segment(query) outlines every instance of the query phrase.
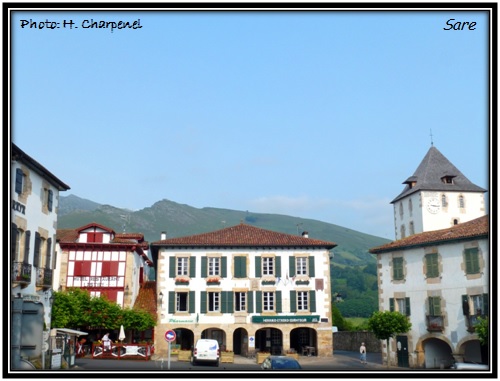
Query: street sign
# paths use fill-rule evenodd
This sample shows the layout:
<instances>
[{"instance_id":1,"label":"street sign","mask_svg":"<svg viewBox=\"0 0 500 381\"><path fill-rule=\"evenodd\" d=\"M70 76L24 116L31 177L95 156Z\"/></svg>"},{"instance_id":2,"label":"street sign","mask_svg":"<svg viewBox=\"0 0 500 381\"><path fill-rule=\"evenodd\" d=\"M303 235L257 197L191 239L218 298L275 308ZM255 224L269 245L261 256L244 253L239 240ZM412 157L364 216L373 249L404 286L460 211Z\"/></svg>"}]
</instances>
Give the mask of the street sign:
<instances>
[{"instance_id":1,"label":"street sign","mask_svg":"<svg viewBox=\"0 0 500 381\"><path fill-rule=\"evenodd\" d=\"M168 342L172 342L176 340L176 335L175 331L171 330L167 330L165 334L165 340Z\"/></svg>"}]
</instances>

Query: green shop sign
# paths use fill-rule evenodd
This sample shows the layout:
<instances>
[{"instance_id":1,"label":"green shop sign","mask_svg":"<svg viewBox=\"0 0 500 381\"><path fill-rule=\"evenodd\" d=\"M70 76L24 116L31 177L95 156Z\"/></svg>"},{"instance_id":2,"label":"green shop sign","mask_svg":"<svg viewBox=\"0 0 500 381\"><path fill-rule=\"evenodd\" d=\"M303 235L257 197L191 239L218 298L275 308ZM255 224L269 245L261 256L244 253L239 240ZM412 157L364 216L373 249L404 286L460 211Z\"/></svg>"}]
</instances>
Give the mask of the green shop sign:
<instances>
[{"instance_id":1,"label":"green shop sign","mask_svg":"<svg viewBox=\"0 0 500 381\"><path fill-rule=\"evenodd\" d=\"M278 324L295 323L295 324L300 323L320 323L320 317L316 315L312 316L252 316L252 323Z\"/></svg>"}]
</instances>

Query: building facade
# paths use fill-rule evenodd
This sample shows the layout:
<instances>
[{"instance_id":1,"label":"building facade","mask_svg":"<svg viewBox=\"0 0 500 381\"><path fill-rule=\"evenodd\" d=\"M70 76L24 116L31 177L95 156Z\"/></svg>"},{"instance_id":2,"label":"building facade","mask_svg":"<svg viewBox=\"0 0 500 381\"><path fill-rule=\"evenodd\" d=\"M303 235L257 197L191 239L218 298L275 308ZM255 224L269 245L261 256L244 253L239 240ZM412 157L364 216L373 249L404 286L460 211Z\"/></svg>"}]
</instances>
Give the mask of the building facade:
<instances>
[{"instance_id":1,"label":"building facade","mask_svg":"<svg viewBox=\"0 0 500 381\"><path fill-rule=\"evenodd\" d=\"M149 245L141 233L117 233L112 229L96 223L91 223L76 229L61 229L57 231L57 246L58 258L57 262L58 274L54 279L54 288L61 291L75 287L88 290L91 296L106 296L108 300L113 301L122 307L132 307L143 284L149 280L149 274L153 264L148 255Z\"/></svg>"},{"instance_id":2,"label":"building facade","mask_svg":"<svg viewBox=\"0 0 500 381\"><path fill-rule=\"evenodd\" d=\"M411 332L399 335L390 342L389 348L382 348L384 361L403 367L424 368L437 368L448 367L455 361L483 362L487 360L474 329L479 317L488 316L490 300L489 281L490 273L489 218L486 212L484 197L485 190L473 184L435 148L431 147L416 171L405 183L405 189L393 200L396 241L369 250L377 255L379 302L379 311L397 311L407 316L412 324Z\"/></svg>"},{"instance_id":3,"label":"building facade","mask_svg":"<svg viewBox=\"0 0 500 381\"><path fill-rule=\"evenodd\" d=\"M157 264L158 320L155 344L156 353L166 355L168 345L161 333L173 329L176 333L176 343L183 349L189 349L198 338L210 338L219 340L221 348L243 355L256 351L274 353L282 353L292 350L300 353L304 351L321 356L331 356L333 351L332 338L330 278L330 250L337 244L310 238L306 234L298 236L275 232L241 224L213 232L185 237L168 239L163 235L161 240L151 244L152 256Z\"/></svg>"},{"instance_id":4,"label":"building facade","mask_svg":"<svg viewBox=\"0 0 500 381\"><path fill-rule=\"evenodd\" d=\"M44 336L50 326L51 310L52 283L55 271L55 247L57 223L57 214L59 203L59 192L69 190L68 186L14 144L12 144L11 159L11 199L10 273L11 285L10 289L11 301L11 364L14 369L18 369L23 365L21 358L30 360L43 357L48 339Z\"/></svg>"}]
</instances>

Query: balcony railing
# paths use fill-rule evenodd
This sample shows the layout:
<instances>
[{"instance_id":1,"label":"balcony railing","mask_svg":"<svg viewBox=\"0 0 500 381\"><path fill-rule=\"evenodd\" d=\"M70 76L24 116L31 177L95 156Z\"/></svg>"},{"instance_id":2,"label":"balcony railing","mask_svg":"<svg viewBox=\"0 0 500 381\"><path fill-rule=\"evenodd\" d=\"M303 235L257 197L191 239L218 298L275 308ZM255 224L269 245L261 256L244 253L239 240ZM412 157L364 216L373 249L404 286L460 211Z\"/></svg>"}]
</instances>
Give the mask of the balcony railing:
<instances>
[{"instance_id":1,"label":"balcony railing","mask_svg":"<svg viewBox=\"0 0 500 381\"><path fill-rule=\"evenodd\" d=\"M444 320L443 316L427 315L427 330L430 332L442 332L444 329Z\"/></svg>"},{"instance_id":2,"label":"balcony railing","mask_svg":"<svg viewBox=\"0 0 500 381\"><path fill-rule=\"evenodd\" d=\"M471 333L475 332L475 324L476 326L479 322L478 318L485 318L486 316L481 314L477 314L475 315L471 315L467 316L467 325L468 323L467 331Z\"/></svg>"},{"instance_id":3,"label":"balcony railing","mask_svg":"<svg viewBox=\"0 0 500 381\"><path fill-rule=\"evenodd\" d=\"M53 270L48 268L37 268L37 275L36 286L41 287L51 287L52 283L53 274Z\"/></svg>"},{"instance_id":4,"label":"balcony railing","mask_svg":"<svg viewBox=\"0 0 500 381\"><path fill-rule=\"evenodd\" d=\"M27 284L31 283L31 281L32 265L28 263L24 262L13 262L12 267L12 281L14 282L18 282L23 284Z\"/></svg>"}]
</instances>

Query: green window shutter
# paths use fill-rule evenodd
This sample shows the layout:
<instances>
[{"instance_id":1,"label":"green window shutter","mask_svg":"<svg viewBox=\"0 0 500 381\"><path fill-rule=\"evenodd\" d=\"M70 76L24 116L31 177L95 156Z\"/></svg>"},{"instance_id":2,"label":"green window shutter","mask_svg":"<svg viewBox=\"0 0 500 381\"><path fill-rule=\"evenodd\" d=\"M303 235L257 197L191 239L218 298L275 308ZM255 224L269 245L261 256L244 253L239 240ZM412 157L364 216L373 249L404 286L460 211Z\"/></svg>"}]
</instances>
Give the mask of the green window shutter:
<instances>
[{"instance_id":1,"label":"green window shutter","mask_svg":"<svg viewBox=\"0 0 500 381\"><path fill-rule=\"evenodd\" d=\"M246 272L246 257L244 256L237 256L235 257L234 258L234 277L237 278L245 278L247 277Z\"/></svg>"},{"instance_id":2,"label":"green window shutter","mask_svg":"<svg viewBox=\"0 0 500 381\"><path fill-rule=\"evenodd\" d=\"M395 310L395 302L394 298L390 298L389 301L389 306L390 312L394 312Z\"/></svg>"},{"instance_id":3,"label":"green window shutter","mask_svg":"<svg viewBox=\"0 0 500 381\"><path fill-rule=\"evenodd\" d=\"M11 255L13 259L20 259L16 256L17 252L18 234L19 234L17 226L15 223L11 223ZM28 257L25 257L26 261Z\"/></svg>"},{"instance_id":4,"label":"green window shutter","mask_svg":"<svg viewBox=\"0 0 500 381\"><path fill-rule=\"evenodd\" d=\"M470 314L470 310L469 301L468 295L462 295L462 305L463 315L467 316Z\"/></svg>"},{"instance_id":5,"label":"green window shutter","mask_svg":"<svg viewBox=\"0 0 500 381\"><path fill-rule=\"evenodd\" d=\"M441 316L441 310L440 301L440 297L429 297L429 315L434 316Z\"/></svg>"},{"instance_id":6,"label":"green window shutter","mask_svg":"<svg viewBox=\"0 0 500 381\"><path fill-rule=\"evenodd\" d=\"M488 294L483 294L483 296L482 301L483 299L482 315L488 315L489 313L489 305Z\"/></svg>"},{"instance_id":7,"label":"green window shutter","mask_svg":"<svg viewBox=\"0 0 500 381\"><path fill-rule=\"evenodd\" d=\"M439 276L438 259L438 254L434 253L435 254L427 254L426 257L426 276L429 278L434 278Z\"/></svg>"},{"instance_id":8,"label":"green window shutter","mask_svg":"<svg viewBox=\"0 0 500 381\"><path fill-rule=\"evenodd\" d=\"M172 314L175 313L175 292L173 291L169 291L168 294L168 312Z\"/></svg>"},{"instance_id":9,"label":"green window shutter","mask_svg":"<svg viewBox=\"0 0 500 381\"><path fill-rule=\"evenodd\" d=\"M256 291L256 313L262 313L262 291Z\"/></svg>"},{"instance_id":10,"label":"green window shutter","mask_svg":"<svg viewBox=\"0 0 500 381\"><path fill-rule=\"evenodd\" d=\"M292 290L290 292L290 312L297 312L297 296L296 291Z\"/></svg>"},{"instance_id":11,"label":"green window shutter","mask_svg":"<svg viewBox=\"0 0 500 381\"><path fill-rule=\"evenodd\" d=\"M200 312L203 313L207 313L207 293L206 291L202 291L200 297Z\"/></svg>"},{"instance_id":12,"label":"green window shutter","mask_svg":"<svg viewBox=\"0 0 500 381\"><path fill-rule=\"evenodd\" d=\"M196 257L192 256L189 259L189 267L190 267L189 271L189 275L191 278L195 278L196 276Z\"/></svg>"},{"instance_id":13,"label":"green window shutter","mask_svg":"<svg viewBox=\"0 0 500 381\"><path fill-rule=\"evenodd\" d=\"M222 278L226 278L227 276L227 258L226 256L222 256L221 259L221 276Z\"/></svg>"},{"instance_id":14,"label":"green window shutter","mask_svg":"<svg viewBox=\"0 0 500 381\"><path fill-rule=\"evenodd\" d=\"M281 313L282 311L282 291L276 291L275 294L275 310L277 313Z\"/></svg>"},{"instance_id":15,"label":"green window shutter","mask_svg":"<svg viewBox=\"0 0 500 381\"><path fill-rule=\"evenodd\" d=\"M310 292L309 290L309 311L312 312L316 312L316 292L315 290L311 290Z\"/></svg>"},{"instance_id":16,"label":"green window shutter","mask_svg":"<svg viewBox=\"0 0 500 381\"><path fill-rule=\"evenodd\" d=\"M309 256L308 260L309 270L309 277L315 277L315 260L314 256Z\"/></svg>"},{"instance_id":17,"label":"green window shutter","mask_svg":"<svg viewBox=\"0 0 500 381\"><path fill-rule=\"evenodd\" d=\"M231 291L222 291L221 296L221 301L222 305L221 307L222 313L233 313L234 311L234 303L233 301L234 297L234 293Z\"/></svg>"},{"instance_id":18,"label":"green window shutter","mask_svg":"<svg viewBox=\"0 0 500 381\"><path fill-rule=\"evenodd\" d=\"M176 260L175 256L171 256L170 258L169 256L169 277L171 278L175 278L176 274Z\"/></svg>"},{"instance_id":19,"label":"green window shutter","mask_svg":"<svg viewBox=\"0 0 500 381\"><path fill-rule=\"evenodd\" d=\"M475 274L479 272L479 266L478 249L476 248L465 249L465 257L466 273L469 274Z\"/></svg>"},{"instance_id":20,"label":"green window shutter","mask_svg":"<svg viewBox=\"0 0 500 381\"><path fill-rule=\"evenodd\" d=\"M35 232L35 238L34 255L33 266L35 267L39 267L40 261L40 257L41 241L41 237L39 233L37 232Z\"/></svg>"},{"instance_id":21,"label":"green window shutter","mask_svg":"<svg viewBox=\"0 0 500 381\"><path fill-rule=\"evenodd\" d=\"M204 257L201 257L201 276L202 278L206 278L208 273L207 268L208 265L207 264L208 260L206 256L202 256Z\"/></svg>"},{"instance_id":22,"label":"green window shutter","mask_svg":"<svg viewBox=\"0 0 500 381\"><path fill-rule=\"evenodd\" d=\"M262 258L260 256L256 256L255 259L255 276L256 278L260 278L262 275L262 267L261 262Z\"/></svg>"},{"instance_id":23,"label":"green window shutter","mask_svg":"<svg viewBox=\"0 0 500 381\"><path fill-rule=\"evenodd\" d=\"M281 277L281 258L282 257L279 256L275 257L275 276L276 277Z\"/></svg>"},{"instance_id":24,"label":"green window shutter","mask_svg":"<svg viewBox=\"0 0 500 381\"><path fill-rule=\"evenodd\" d=\"M289 259L289 274L287 274L291 277L295 276L296 268L296 260L294 256L290 256Z\"/></svg>"},{"instance_id":25,"label":"green window shutter","mask_svg":"<svg viewBox=\"0 0 500 381\"><path fill-rule=\"evenodd\" d=\"M247 291L247 313L252 313L254 312L253 305L253 291L249 291L248 293Z\"/></svg>"},{"instance_id":26,"label":"green window shutter","mask_svg":"<svg viewBox=\"0 0 500 381\"><path fill-rule=\"evenodd\" d=\"M401 280L404 278L403 265L403 258L401 257L397 257L399 258L393 258L393 278L396 280Z\"/></svg>"},{"instance_id":27,"label":"green window shutter","mask_svg":"<svg viewBox=\"0 0 500 381\"><path fill-rule=\"evenodd\" d=\"M405 302L406 312L405 310L406 316L411 316L410 302L410 298L408 296L406 299L405 297Z\"/></svg>"},{"instance_id":28,"label":"green window shutter","mask_svg":"<svg viewBox=\"0 0 500 381\"><path fill-rule=\"evenodd\" d=\"M189 291L189 313L195 313L195 291Z\"/></svg>"},{"instance_id":29,"label":"green window shutter","mask_svg":"<svg viewBox=\"0 0 500 381\"><path fill-rule=\"evenodd\" d=\"M30 231L26 231L25 234L25 246L24 261L27 262L29 257L30 249L30 239L31 233ZM55 264L52 268L56 268ZM17 230L17 227L16 228Z\"/></svg>"}]
</instances>

